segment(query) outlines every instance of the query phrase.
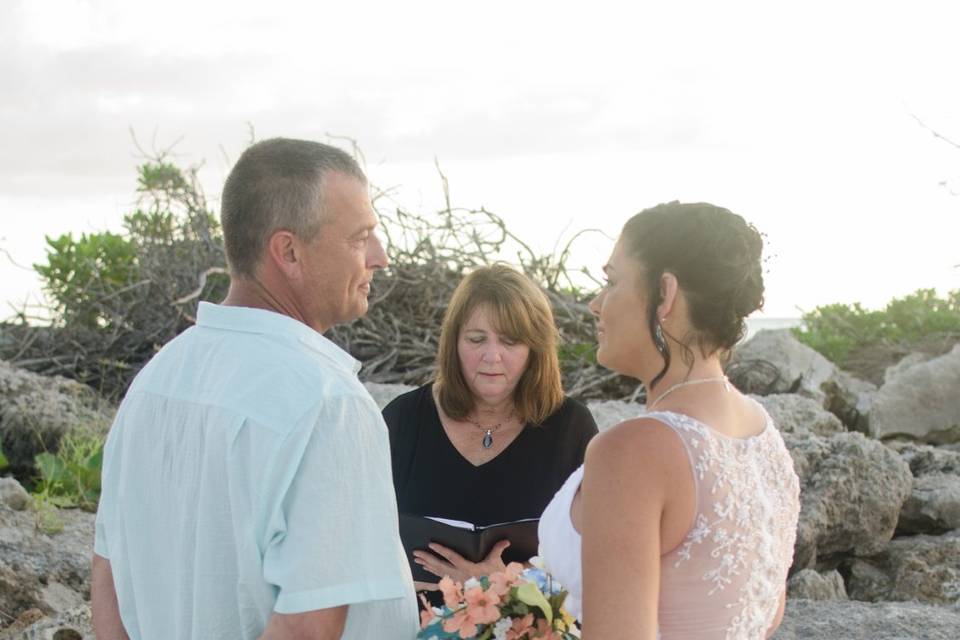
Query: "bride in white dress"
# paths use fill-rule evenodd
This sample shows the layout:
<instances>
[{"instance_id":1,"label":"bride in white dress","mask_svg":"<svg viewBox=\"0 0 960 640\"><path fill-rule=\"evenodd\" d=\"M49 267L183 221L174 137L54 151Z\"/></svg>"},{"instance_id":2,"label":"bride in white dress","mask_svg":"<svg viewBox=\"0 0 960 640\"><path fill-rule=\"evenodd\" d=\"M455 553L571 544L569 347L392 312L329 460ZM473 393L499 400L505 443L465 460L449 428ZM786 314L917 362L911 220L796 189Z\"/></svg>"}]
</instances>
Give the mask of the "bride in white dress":
<instances>
[{"instance_id":1,"label":"bride in white dress","mask_svg":"<svg viewBox=\"0 0 960 640\"><path fill-rule=\"evenodd\" d=\"M598 361L607 368L640 379L648 391L648 413L610 428L594 438L587 451L584 466L574 473L548 506L540 521L540 553L548 569L569 592L568 609L582 621L583 640L684 639L761 639L773 634L783 615L786 576L792 561L799 509L799 482L780 434L762 407L732 387L723 374L722 359L744 333L744 318L762 305L761 236L739 216L713 205L672 203L642 211L627 222L606 267L607 285L590 306L598 322Z\"/></svg>"}]
</instances>

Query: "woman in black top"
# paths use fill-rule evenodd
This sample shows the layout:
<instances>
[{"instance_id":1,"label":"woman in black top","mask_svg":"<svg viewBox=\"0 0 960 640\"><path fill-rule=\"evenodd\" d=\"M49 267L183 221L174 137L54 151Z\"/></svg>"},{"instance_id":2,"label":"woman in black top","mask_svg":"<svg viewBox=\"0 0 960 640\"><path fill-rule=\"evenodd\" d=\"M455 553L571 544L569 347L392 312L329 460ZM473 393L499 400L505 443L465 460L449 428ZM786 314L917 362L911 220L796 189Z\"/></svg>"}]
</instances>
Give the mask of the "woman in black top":
<instances>
[{"instance_id":1,"label":"woman in black top","mask_svg":"<svg viewBox=\"0 0 960 640\"><path fill-rule=\"evenodd\" d=\"M436 382L394 398L382 411L390 433L394 481L400 513L447 518L485 525L538 517L568 476L582 464L587 443L598 431L593 417L583 404L563 395L557 353L557 332L547 298L527 277L501 264L475 270L459 284L448 306L441 331ZM415 562L438 578L447 575L458 581L504 569L501 556L508 543L498 543L485 560L475 564L438 545L414 552ZM418 588L427 589L433 585L418 583Z\"/></svg>"}]
</instances>

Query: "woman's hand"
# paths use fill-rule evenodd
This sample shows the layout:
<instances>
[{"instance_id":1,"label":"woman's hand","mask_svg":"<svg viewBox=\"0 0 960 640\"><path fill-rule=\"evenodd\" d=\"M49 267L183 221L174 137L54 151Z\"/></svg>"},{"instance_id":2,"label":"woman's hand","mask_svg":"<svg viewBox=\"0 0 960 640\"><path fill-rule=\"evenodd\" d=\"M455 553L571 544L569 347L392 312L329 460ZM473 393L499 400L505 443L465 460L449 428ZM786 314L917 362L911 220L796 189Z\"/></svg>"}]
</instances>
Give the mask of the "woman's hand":
<instances>
[{"instance_id":1,"label":"woman's hand","mask_svg":"<svg viewBox=\"0 0 960 640\"><path fill-rule=\"evenodd\" d=\"M462 583L472 577L479 577L505 570L505 565L501 558L503 552L511 543L505 539L495 544L488 555L483 561L476 563L470 562L451 549L432 542L428 547L434 553L418 550L413 552L415 562L429 572L441 578L447 576L458 582Z\"/></svg>"}]
</instances>

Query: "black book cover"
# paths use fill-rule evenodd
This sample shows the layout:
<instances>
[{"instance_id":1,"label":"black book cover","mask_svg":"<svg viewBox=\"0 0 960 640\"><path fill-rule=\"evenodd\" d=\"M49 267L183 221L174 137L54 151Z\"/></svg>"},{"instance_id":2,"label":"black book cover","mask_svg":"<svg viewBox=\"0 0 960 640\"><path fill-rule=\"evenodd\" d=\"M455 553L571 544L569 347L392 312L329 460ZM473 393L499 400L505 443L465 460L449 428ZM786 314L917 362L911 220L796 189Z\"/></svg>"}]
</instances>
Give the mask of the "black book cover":
<instances>
[{"instance_id":1,"label":"black book cover","mask_svg":"<svg viewBox=\"0 0 960 640\"><path fill-rule=\"evenodd\" d=\"M472 562L478 562L484 559L499 540L508 539L511 544L503 553L504 564L514 561L524 563L538 553L538 517L512 522L476 527L463 522L463 527L441 522L428 517L405 514L399 514L400 537L412 571L414 580L426 582L437 582L440 578L426 571L414 562L413 551L418 550L429 552L428 544L432 542L448 547Z\"/></svg>"}]
</instances>

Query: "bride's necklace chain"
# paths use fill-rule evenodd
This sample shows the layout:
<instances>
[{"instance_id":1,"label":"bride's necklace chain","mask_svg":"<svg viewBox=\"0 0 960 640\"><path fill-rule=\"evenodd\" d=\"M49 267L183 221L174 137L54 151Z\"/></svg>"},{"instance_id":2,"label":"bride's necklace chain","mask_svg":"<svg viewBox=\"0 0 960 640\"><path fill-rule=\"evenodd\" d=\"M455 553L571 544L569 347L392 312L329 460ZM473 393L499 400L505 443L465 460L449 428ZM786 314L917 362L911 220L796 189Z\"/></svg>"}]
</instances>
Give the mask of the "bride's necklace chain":
<instances>
[{"instance_id":1,"label":"bride's necklace chain","mask_svg":"<svg viewBox=\"0 0 960 640\"><path fill-rule=\"evenodd\" d=\"M672 392L683 387L712 382L723 382L726 391L730 391L730 384L727 376L718 376L684 381L673 385L668 388L653 401L647 409L651 410L664 398Z\"/></svg>"},{"instance_id":2,"label":"bride's necklace chain","mask_svg":"<svg viewBox=\"0 0 960 640\"><path fill-rule=\"evenodd\" d=\"M511 422L514 416L514 411L511 410L507 417L495 424L491 425L485 425L474 419L469 417L465 419L484 433L481 443L484 449L490 449L493 445L493 433L497 431L503 424Z\"/></svg>"}]
</instances>

